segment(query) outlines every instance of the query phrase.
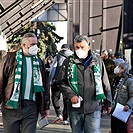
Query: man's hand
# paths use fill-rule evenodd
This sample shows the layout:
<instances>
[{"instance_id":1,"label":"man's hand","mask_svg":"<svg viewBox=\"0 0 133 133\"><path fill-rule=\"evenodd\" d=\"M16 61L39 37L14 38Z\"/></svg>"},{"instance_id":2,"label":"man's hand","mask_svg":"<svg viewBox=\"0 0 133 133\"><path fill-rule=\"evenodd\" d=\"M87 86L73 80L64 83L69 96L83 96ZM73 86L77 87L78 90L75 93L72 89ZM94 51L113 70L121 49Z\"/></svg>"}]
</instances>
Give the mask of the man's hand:
<instances>
[{"instance_id":1,"label":"man's hand","mask_svg":"<svg viewBox=\"0 0 133 133\"><path fill-rule=\"evenodd\" d=\"M127 112L129 110L129 106L127 105L125 105L123 109L123 111Z\"/></svg>"},{"instance_id":2,"label":"man's hand","mask_svg":"<svg viewBox=\"0 0 133 133\"><path fill-rule=\"evenodd\" d=\"M74 104L78 103L78 96L73 96L71 99L72 104Z\"/></svg>"},{"instance_id":3,"label":"man's hand","mask_svg":"<svg viewBox=\"0 0 133 133\"><path fill-rule=\"evenodd\" d=\"M107 114L111 114L110 113L112 109L111 107L107 107Z\"/></svg>"},{"instance_id":4,"label":"man's hand","mask_svg":"<svg viewBox=\"0 0 133 133\"><path fill-rule=\"evenodd\" d=\"M48 117L49 113L50 115L50 110L45 110L42 117Z\"/></svg>"}]
</instances>

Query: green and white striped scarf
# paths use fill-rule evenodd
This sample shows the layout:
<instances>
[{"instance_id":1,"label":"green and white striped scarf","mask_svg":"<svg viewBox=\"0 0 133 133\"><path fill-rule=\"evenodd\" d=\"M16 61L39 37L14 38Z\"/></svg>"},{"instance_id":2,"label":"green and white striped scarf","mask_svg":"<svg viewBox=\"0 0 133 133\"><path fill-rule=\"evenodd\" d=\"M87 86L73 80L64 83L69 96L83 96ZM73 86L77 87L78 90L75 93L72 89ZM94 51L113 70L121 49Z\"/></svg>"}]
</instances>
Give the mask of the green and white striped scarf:
<instances>
[{"instance_id":1,"label":"green and white striped scarf","mask_svg":"<svg viewBox=\"0 0 133 133\"><path fill-rule=\"evenodd\" d=\"M105 95L104 94L102 84L101 75L100 68L99 64L95 64L94 67L94 76L95 80L96 92L96 100L99 100L106 99Z\"/></svg>"},{"instance_id":2,"label":"green and white striped scarf","mask_svg":"<svg viewBox=\"0 0 133 133\"><path fill-rule=\"evenodd\" d=\"M17 66L15 72L14 84L14 88L13 93L9 101L7 101L6 105L10 106L15 109L19 108L18 107L19 98L20 94L20 90L21 78L22 62L22 50L21 48L18 52L17 50L16 56ZM44 91L43 85L42 82L42 77L40 71L39 63L38 58L37 56L33 56L33 79L34 89L34 93Z\"/></svg>"},{"instance_id":3,"label":"green and white striped scarf","mask_svg":"<svg viewBox=\"0 0 133 133\"><path fill-rule=\"evenodd\" d=\"M79 97L79 91L78 86L77 75L78 77L77 72L77 67L75 63L74 62L74 55L72 55L71 54L69 63L68 67L68 71L67 76L68 82L70 86L70 87Z\"/></svg>"},{"instance_id":4,"label":"green and white striped scarf","mask_svg":"<svg viewBox=\"0 0 133 133\"><path fill-rule=\"evenodd\" d=\"M70 59L68 67L68 72L67 74L68 82L72 90L79 96L79 91L78 86L77 75L78 77L77 72L77 67L75 63L74 62L74 55L70 56ZM106 99L106 98L103 91L102 83L101 78L100 67L98 63L94 65L94 76L95 80L96 92L96 100L99 100Z\"/></svg>"}]
</instances>

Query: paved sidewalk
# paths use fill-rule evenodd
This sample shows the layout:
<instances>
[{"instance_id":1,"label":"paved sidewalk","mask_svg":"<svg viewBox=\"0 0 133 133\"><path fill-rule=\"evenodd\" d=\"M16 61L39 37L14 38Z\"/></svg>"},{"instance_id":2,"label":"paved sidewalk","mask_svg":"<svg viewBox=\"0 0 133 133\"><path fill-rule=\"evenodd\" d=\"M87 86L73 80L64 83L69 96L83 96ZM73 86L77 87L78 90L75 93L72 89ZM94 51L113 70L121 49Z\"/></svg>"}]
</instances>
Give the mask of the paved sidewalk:
<instances>
[{"instance_id":1,"label":"paved sidewalk","mask_svg":"<svg viewBox=\"0 0 133 133\"><path fill-rule=\"evenodd\" d=\"M51 102L50 113L50 114L48 118L49 124L50 125L48 125L42 129L40 130L37 126L37 132L35 133L71 133L71 130L70 125L63 125L63 122L59 123L60 124L55 124L53 123L56 117L53 106L52 107L52 103ZM101 133L108 133L108 132L110 128L110 115L106 115L106 113L103 117L102 115L101 124ZM2 120L1 115L1 113L0 116L0 133L4 133L3 128ZM62 101L62 96L60 102L60 103L63 108Z\"/></svg>"},{"instance_id":2,"label":"paved sidewalk","mask_svg":"<svg viewBox=\"0 0 133 133\"><path fill-rule=\"evenodd\" d=\"M55 114L52 106L51 108L51 112L48 118L49 122L49 125L40 130L41 129L37 128L37 133L71 133L70 125L63 125L63 124L62 122L58 124L55 124L53 123L56 117L55 118ZM101 124L101 133L108 133L108 132L110 128L110 117L109 115L105 115L102 117ZM0 133L4 133L2 123L0 120Z\"/></svg>"},{"instance_id":3,"label":"paved sidewalk","mask_svg":"<svg viewBox=\"0 0 133 133\"><path fill-rule=\"evenodd\" d=\"M56 117L55 116L54 110L52 108L51 113L48 119L50 124L42 129L40 131L38 128L37 133L71 133L70 125L63 125L63 123L62 122L58 124L55 124L53 123ZM102 115L101 124L101 133L108 133L108 132L110 128L110 115L106 115L106 113L103 117Z\"/></svg>"}]
</instances>

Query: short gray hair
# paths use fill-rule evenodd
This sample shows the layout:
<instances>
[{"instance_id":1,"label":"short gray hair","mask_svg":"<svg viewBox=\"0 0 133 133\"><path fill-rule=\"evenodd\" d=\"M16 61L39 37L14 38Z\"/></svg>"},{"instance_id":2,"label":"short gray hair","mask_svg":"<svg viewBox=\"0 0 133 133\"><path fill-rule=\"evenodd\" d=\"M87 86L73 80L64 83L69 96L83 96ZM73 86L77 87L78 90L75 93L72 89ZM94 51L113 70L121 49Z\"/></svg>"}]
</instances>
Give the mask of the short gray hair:
<instances>
[{"instance_id":1,"label":"short gray hair","mask_svg":"<svg viewBox=\"0 0 133 133\"><path fill-rule=\"evenodd\" d=\"M79 43L83 41L85 41L89 44L87 45L90 45L90 41L88 37L84 35L77 35L74 39L74 43Z\"/></svg>"},{"instance_id":2,"label":"short gray hair","mask_svg":"<svg viewBox=\"0 0 133 133\"><path fill-rule=\"evenodd\" d=\"M120 68L124 69L123 77L124 76L128 73L129 73L129 65L126 63L120 63L119 66Z\"/></svg>"},{"instance_id":3,"label":"short gray hair","mask_svg":"<svg viewBox=\"0 0 133 133\"><path fill-rule=\"evenodd\" d=\"M22 38L21 45L24 44L28 45L29 41L28 38L32 37L36 37L37 36L33 33L30 32L25 34L24 35Z\"/></svg>"}]
</instances>

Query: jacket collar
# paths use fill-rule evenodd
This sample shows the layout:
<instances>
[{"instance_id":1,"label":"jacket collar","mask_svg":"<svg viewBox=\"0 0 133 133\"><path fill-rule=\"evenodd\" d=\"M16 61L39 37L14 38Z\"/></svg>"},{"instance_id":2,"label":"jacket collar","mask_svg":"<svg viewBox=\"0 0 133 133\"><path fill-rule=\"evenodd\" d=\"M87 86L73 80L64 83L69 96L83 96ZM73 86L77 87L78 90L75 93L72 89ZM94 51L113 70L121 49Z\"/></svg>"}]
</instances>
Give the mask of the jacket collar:
<instances>
[{"instance_id":1,"label":"jacket collar","mask_svg":"<svg viewBox=\"0 0 133 133\"><path fill-rule=\"evenodd\" d=\"M97 55L93 52L92 52L91 56L92 54L92 59L89 66L91 67L98 63L98 59ZM81 63L82 63L78 57L74 54L74 61L76 64Z\"/></svg>"}]
</instances>

